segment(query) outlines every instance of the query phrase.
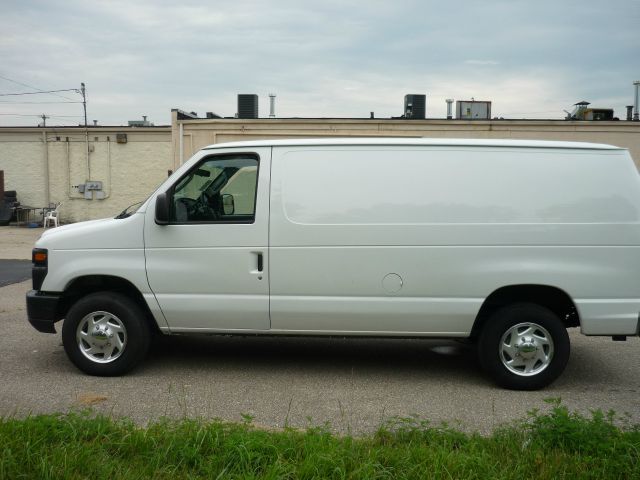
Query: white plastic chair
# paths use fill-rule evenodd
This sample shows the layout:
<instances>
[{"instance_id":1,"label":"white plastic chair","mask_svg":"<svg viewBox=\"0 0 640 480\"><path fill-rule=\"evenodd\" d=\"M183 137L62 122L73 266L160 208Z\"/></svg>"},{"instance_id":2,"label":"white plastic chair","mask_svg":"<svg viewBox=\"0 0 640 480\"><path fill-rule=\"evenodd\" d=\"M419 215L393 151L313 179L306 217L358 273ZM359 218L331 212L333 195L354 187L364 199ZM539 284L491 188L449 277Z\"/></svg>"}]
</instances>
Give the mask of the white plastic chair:
<instances>
[{"instance_id":1,"label":"white plastic chair","mask_svg":"<svg viewBox=\"0 0 640 480\"><path fill-rule=\"evenodd\" d=\"M55 227L59 226L58 216L61 203L61 202L57 204L56 205L55 209L49 211L44 218L43 224L43 228L47 229L47 226L51 223L53 223Z\"/></svg>"}]
</instances>

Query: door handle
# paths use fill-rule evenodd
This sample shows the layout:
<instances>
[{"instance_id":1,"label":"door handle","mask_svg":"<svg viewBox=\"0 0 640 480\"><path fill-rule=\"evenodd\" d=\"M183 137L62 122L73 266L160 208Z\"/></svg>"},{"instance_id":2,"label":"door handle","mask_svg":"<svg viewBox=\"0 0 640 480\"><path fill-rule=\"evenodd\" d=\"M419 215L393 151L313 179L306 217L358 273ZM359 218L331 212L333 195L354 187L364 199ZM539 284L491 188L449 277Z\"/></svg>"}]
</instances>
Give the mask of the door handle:
<instances>
[{"instance_id":1,"label":"door handle","mask_svg":"<svg viewBox=\"0 0 640 480\"><path fill-rule=\"evenodd\" d=\"M263 252L254 251L250 253L256 258L252 261L252 265L250 268L250 273L255 275L259 275L260 280L263 273L264 267L264 259Z\"/></svg>"}]
</instances>

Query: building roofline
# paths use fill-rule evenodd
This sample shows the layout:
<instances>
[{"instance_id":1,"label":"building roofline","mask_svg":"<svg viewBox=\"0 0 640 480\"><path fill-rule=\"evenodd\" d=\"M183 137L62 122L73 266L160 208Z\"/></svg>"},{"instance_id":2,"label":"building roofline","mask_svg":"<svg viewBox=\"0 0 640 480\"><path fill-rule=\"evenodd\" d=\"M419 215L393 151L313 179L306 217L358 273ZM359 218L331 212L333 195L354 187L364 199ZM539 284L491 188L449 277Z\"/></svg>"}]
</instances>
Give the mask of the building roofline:
<instances>
[{"instance_id":1,"label":"building roofline","mask_svg":"<svg viewBox=\"0 0 640 480\"><path fill-rule=\"evenodd\" d=\"M44 127L38 126L0 126L0 131L5 130L27 130L37 132L56 130L80 130L84 131L86 129L90 131L101 130L125 130L146 131L150 131L162 129L171 130L171 125L137 126L115 125L91 125L86 127L82 126L74 126L48 125Z\"/></svg>"},{"instance_id":2,"label":"building roofline","mask_svg":"<svg viewBox=\"0 0 640 480\"><path fill-rule=\"evenodd\" d=\"M324 123L329 124L368 124L375 125L379 124L400 125L410 128L412 126L435 125L461 126L472 125L502 127L512 125L526 125L530 126L545 125L576 127L623 127L639 128L640 123L635 121L609 120L545 119L455 119L438 118L418 119L390 118L348 118L328 117L324 118L288 117L279 117L275 118L256 118L252 119L222 118L177 119L177 123L187 125L210 125L221 124L232 125L253 124L257 125L300 124Z\"/></svg>"}]
</instances>

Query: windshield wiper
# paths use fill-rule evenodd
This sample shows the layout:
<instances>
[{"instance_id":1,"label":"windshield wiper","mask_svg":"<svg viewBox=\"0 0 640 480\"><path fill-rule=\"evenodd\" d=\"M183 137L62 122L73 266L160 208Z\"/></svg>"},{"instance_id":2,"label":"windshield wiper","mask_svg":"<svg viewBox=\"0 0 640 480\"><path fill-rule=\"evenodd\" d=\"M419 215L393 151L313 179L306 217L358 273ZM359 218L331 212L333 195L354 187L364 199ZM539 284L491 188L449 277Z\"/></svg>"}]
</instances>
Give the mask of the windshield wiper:
<instances>
[{"instance_id":1,"label":"windshield wiper","mask_svg":"<svg viewBox=\"0 0 640 480\"><path fill-rule=\"evenodd\" d=\"M128 210L135 206L141 204L146 200L142 200L131 205L126 208L114 218L117 219L121 219L126 218L133 214L133 212Z\"/></svg>"}]
</instances>

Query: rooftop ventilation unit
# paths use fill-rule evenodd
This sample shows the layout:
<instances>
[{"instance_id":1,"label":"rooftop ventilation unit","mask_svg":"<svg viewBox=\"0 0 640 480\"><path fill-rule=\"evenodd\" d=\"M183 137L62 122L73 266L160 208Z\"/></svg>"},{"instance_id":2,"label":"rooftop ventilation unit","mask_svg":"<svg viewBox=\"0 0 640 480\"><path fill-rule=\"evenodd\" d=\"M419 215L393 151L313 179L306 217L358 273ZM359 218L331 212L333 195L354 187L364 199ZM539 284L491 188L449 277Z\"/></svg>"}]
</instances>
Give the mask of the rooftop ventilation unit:
<instances>
[{"instance_id":1,"label":"rooftop ventilation unit","mask_svg":"<svg viewBox=\"0 0 640 480\"><path fill-rule=\"evenodd\" d=\"M269 118L275 118L275 101L276 95L272 93L269 94L270 104L270 109Z\"/></svg>"},{"instance_id":2,"label":"rooftop ventilation unit","mask_svg":"<svg viewBox=\"0 0 640 480\"><path fill-rule=\"evenodd\" d=\"M453 106L454 99L446 99L447 109L447 119L449 120L453 119L452 108L452 104Z\"/></svg>"},{"instance_id":3,"label":"rooftop ventilation unit","mask_svg":"<svg viewBox=\"0 0 640 480\"><path fill-rule=\"evenodd\" d=\"M172 109L171 111L176 113L177 120L185 120L198 119L197 113L195 112L187 112L180 109Z\"/></svg>"},{"instance_id":4,"label":"rooftop ventilation unit","mask_svg":"<svg viewBox=\"0 0 640 480\"><path fill-rule=\"evenodd\" d=\"M487 120L491 118L491 101L476 101L473 99L469 101L456 101L456 118L464 120Z\"/></svg>"},{"instance_id":5,"label":"rooftop ventilation unit","mask_svg":"<svg viewBox=\"0 0 640 480\"><path fill-rule=\"evenodd\" d=\"M147 120L147 116L142 116L142 120L132 120L128 121L128 126L135 127L146 127L153 126L155 125L151 122Z\"/></svg>"},{"instance_id":6,"label":"rooftop ventilation unit","mask_svg":"<svg viewBox=\"0 0 640 480\"><path fill-rule=\"evenodd\" d=\"M634 81L633 83L635 91L634 98L634 106L633 121L640 121L639 108L640 110L640 81Z\"/></svg>"},{"instance_id":7,"label":"rooftop ventilation unit","mask_svg":"<svg viewBox=\"0 0 640 480\"><path fill-rule=\"evenodd\" d=\"M568 120L593 120L597 121L610 120L614 120L614 110L610 108L596 108L590 107L590 102L582 101L574 104L574 110L565 118Z\"/></svg>"},{"instance_id":8,"label":"rooftop ventilation unit","mask_svg":"<svg viewBox=\"0 0 640 480\"><path fill-rule=\"evenodd\" d=\"M237 118L244 119L258 119L258 94L238 94Z\"/></svg>"},{"instance_id":9,"label":"rooftop ventilation unit","mask_svg":"<svg viewBox=\"0 0 640 480\"><path fill-rule=\"evenodd\" d=\"M426 115L426 95L422 94L407 94L404 98L404 117L407 119L425 119Z\"/></svg>"}]
</instances>

